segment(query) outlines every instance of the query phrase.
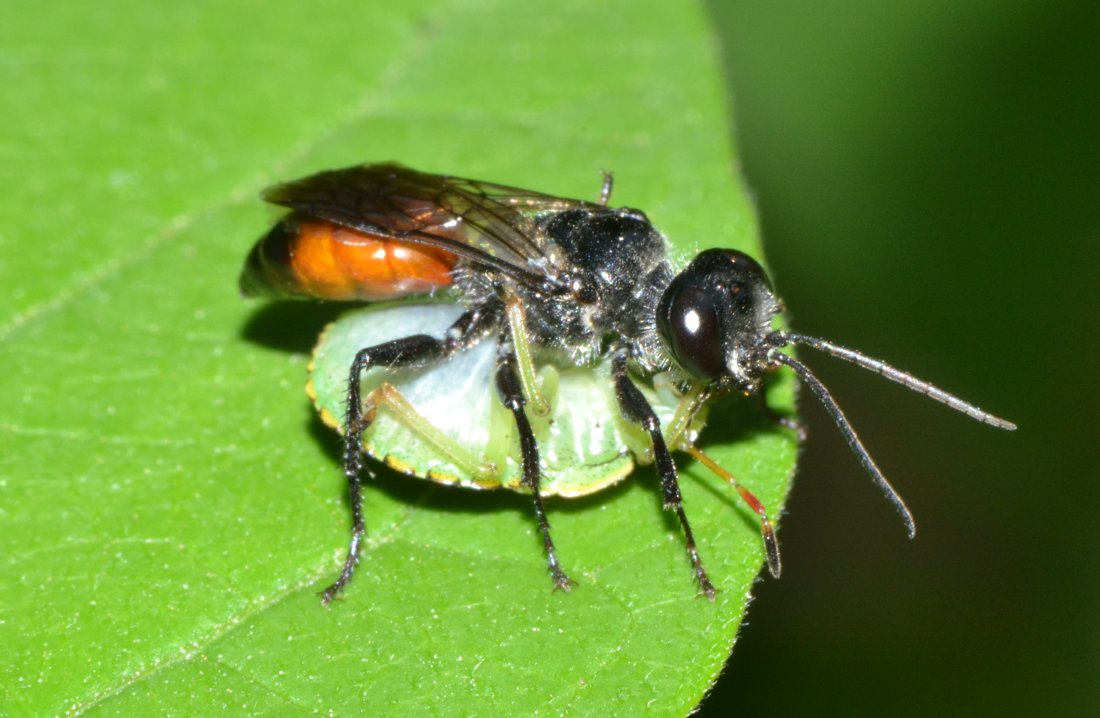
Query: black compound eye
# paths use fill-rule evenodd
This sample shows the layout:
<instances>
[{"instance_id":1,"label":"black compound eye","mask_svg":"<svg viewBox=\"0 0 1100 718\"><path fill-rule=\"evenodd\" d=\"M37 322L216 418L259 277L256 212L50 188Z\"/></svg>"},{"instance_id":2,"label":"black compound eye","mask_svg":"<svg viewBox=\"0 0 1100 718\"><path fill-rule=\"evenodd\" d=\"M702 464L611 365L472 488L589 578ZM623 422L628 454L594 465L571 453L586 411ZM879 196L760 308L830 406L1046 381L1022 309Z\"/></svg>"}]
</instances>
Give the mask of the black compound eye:
<instances>
[{"instance_id":1,"label":"black compound eye","mask_svg":"<svg viewBox=\"0 0 1100 718\"><path fill-rule=\"evenodd\" d=\"M674 281L662 298L658 313L658 329L675 359L682 368L698 378L710 381L715 380L726 371L722 342L722 329L716 306L709 293L698 287Z\"/></svg>"}]
</instances>

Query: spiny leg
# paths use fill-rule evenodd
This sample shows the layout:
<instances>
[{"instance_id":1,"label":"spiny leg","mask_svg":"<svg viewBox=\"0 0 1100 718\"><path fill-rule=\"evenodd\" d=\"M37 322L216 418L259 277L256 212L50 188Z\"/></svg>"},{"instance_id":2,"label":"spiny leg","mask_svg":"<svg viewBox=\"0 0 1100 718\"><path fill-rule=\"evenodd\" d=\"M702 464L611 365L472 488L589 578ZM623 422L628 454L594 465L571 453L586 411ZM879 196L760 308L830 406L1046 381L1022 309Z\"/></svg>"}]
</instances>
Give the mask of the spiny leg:
<instances>
[{"instance_id":1,"label":"spiny leg","mask_svg":"<svg viewBox=\"0 0 1100 718\"><path fill-rule=\"evenodd\" d=\"M655 463L661 482L664 508L675 511L685 535L686 548L699 586L708 599L713 600L716 592L703 567L689 522L683 508L676 467L660 428L660 421L644 396L629 378L627 367L627 352L619 348L612 355L612 373L617 399L624 416L629 420L642 426L650 436L653 446Z\"/></svg>"},{"instance_id":2,"label":"spiny leg","mask_svg":"<svg viewBox=\"0 0 1100 718\"><path fill-rule=\"evenodd\" d=\"M466 312L456 320L441 339L422 334L405 337L359 350L352 363L349 374L344 432L345 437L343 463L353 515L353 530L344 564L338 579L322 592L322 603L327 606L343 589L353 576L365 534L360 473L362 468L361 436L375 418L377 408L372 405L365 415L362 410L361 391L362 373L374 367L396 368L425 366L445 360L456 351L467 346L499 321L501 312L499 303L491 301Z\"/></svg>"},{"instance_id":3,"label":"spiny leg","mask_svg":"<svg viewBox=\"0 0 1100 718\"><path fill-rule=\"evenodd\" d=\"M529 420L525 411L526 399L523 394L516 358L509 332L505 331L502 337L496 375L497 391L504 406L512 412L519 433L524 484L531 490L536 517L546 553L548 566L556 589L569 591L575 583L563 571L558 560L540 490L541 475L537 442Z\"/></svg>"}]
</instances>

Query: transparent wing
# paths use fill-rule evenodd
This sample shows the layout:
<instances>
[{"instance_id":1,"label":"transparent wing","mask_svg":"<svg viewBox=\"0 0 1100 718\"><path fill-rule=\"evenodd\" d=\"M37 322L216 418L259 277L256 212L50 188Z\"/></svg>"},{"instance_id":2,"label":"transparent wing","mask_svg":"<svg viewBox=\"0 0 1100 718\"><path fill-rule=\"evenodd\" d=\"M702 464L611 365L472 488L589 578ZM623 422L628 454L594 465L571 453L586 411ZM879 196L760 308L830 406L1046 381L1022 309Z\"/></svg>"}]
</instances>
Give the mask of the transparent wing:
<instances>
[{"instance_id":1,"label":"transparent wing","mask_svg":"<svg viewBox=\"0 0 1100 718\"><path fill-rule=\"evenodd\" d=\"M417 172L396 164L374 164L328 171L270 188L263 196L268 202L371 234L440 247L468 260L530 284L543 284L549 276L550 263L536 227L538 214L575 208L603 208L595 203L555 197L522 189L468 179Z\"/></svg>"}]
</instances>

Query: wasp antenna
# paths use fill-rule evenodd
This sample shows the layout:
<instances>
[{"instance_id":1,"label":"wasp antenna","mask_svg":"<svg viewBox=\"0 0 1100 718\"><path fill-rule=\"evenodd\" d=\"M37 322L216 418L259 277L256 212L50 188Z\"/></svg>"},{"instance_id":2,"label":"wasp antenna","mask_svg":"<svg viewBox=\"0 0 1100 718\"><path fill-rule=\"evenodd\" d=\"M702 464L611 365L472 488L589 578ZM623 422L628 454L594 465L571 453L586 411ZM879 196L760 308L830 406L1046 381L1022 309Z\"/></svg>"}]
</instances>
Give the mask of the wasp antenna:
<instances>
[{"instance_id":1,"label":"wasp antenna","mask_svg":"<svg viewBox=\"0 0 1100 718\"><path fill-rule=\"evenodd\" d=\"M844 436L849 446L859 461L886 496L894 505L904 521L909 537L913 538L917 530L911 513L902 499L877 466L838 405L826 388L806 366L795 359L773 349L769 354L771 360L789 366L809 388L824 406Z\"/></svg>"},{"instance_id":2,"label":"wasp antenna","mask_svg":"<svg viewBox=\"0 0 1100 718\"><path fill-rule=\"evenodd\" d=\"M1016 430L1016 425L981 409L935 386L880 360L869 357L856 350L841 346L824 339L799 334L782 332L776 337L784 343L796 344L816 349L874 372L911 390L922 394L968 416L973 419L1004 430Z\"/></svg>"}]
</instances>

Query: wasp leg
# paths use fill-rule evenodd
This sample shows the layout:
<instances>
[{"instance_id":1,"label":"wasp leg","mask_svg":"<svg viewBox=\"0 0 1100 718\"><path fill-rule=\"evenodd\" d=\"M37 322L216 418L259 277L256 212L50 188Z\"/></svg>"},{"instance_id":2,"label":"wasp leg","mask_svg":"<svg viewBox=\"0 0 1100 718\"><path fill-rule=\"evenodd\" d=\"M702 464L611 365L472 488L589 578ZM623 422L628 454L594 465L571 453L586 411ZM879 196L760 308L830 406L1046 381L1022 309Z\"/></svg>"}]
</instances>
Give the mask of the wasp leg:
<instances>
[{"instance_id":1,"label":"wasp leg","mask_svg":"<svg viewBox=\"0 0 1100 718\"><path fill-rule=\"evenodd\" d=\"M688 390L684 395L664 433L672 449L686 452L728 483L738 492L742 499L760 518L762 536L765 548L769 571L774 578L779 578L781 573L780 553L772 525L764 505L754 494L740 484L734 476L715 462L694 445L689 430L697 412L709 397L709 393L705 388L696 386ZM773 412L762 400L761 407L776 422L801 433L801 423Z\"/></svg>"},{"instance_id":2,"label":"wasp leg","mask_svg":"<svg viewBox=\"0 0 1100 718\"><path fill-rule=\"evenodd\" d=\"M440 362L459 350L472 344L486 331L499 323L501 312L500 302L492 301L467 311L456 320L441 339L425 335L413 335L362 349L357 352L350 369L347 396L347 407L344 428L345 441L343 463L353 514L353 529L344 565L337 580L322 592L322 603L327 606L343 589L351 579L358 561L365 528L362 504L360 473L362 469L361 436L374 420L377 408L372 406L364 415L361 398L361 375L372 367L418 367Z\"/></svg>"},{"instance_id":3,"label":"wasp leg","mask_svg":"<svg viewBox=\"0 0 1100 718\"><path fill-rule=\"evenodd\" d=\"M603 180L599 197L598 202L600 205L607 206L611 197L613 186L613 176L611 172L604 170L602 172Z\"/></svg>"},{"instance_id":4,"label":"wasp leg","mask_svg":"<svg viewBox=\"0 0 1100 718\"><path fill-rule=\"evenodd\" d=\"M569 591L575 583L565 573L560 566L552 539L540 489L541 475L537 442L525 409L527 401L524 396L515 354L509 333L505 332L502 338L496 376L497 391L504 406L512 412L519 435L524 483L531 491L537 520L547 557L548 566L556 589Z\"/></svg>"},{"instance_id":5,"label":"wasp leg","mask_svg":"<svg viewBox=\"0 0 1100 718\"><path fill-rule=\"evenodd\" d=\"M661 481L664 507L676 512L685 535L685 543L695 576L701 589L708 599L713 600L716 592L703 567L689 522L683 508L676 467L660 427L660 421L644 396L630 380L627 369L627 353L620 348L612 354L612 374L617 398L621 409L626 419L640 425L649 433L653 446L655 464Z\"/></svg>"}]
</instances>

